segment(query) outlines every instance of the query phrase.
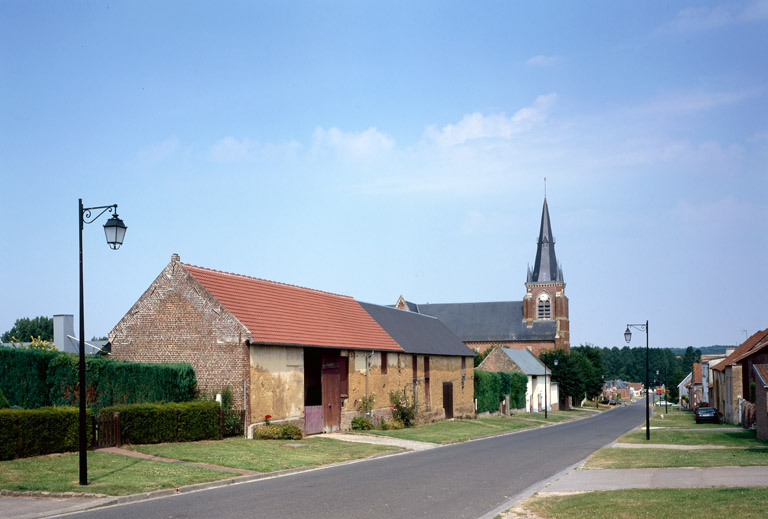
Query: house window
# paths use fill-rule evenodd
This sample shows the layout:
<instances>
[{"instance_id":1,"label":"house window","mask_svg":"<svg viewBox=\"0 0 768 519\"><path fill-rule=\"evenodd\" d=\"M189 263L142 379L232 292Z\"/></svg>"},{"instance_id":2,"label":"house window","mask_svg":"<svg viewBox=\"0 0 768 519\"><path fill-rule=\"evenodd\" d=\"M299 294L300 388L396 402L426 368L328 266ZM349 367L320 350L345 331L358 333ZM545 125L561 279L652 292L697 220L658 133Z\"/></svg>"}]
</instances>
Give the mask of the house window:
<instances>
[{"instance_id":1,"label":"house window","mask_svg":"<svg viewBox=\"0 0 768 519\"><path fill-rule=\"evenodd\" d=\"M387 374L388 363L387 352L381 352L381 374Z\"/></svg>"},{"instance_id":2,"label":"house window","mask_svg":"<svg viewBox=\"0 0 768 519\"><path fill-rule=\"evenodd\" d=\"M538 310L537 319L551 319L551 311L550 298L547 293L543 293L539 295L538 302Z\"/></svg>"}]
</instances>

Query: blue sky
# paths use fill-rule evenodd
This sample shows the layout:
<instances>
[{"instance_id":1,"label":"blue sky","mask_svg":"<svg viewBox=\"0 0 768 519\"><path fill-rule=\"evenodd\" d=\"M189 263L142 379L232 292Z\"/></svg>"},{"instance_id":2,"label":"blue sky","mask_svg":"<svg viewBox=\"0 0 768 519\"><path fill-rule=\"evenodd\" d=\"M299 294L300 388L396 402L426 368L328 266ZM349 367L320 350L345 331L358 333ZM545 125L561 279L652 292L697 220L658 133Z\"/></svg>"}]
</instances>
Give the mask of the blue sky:
<instances>
[{"instance_id":1,"label":"blue sky","mask_svg":"<svg viewBox=\"0 0 768 519\"><path fill-rule=\"evenodd\" d=\"M622 346L625 324L649 320L652 346L731 344L768 325L766 297L768 234L768 1L720 2L269 2L5 2L0 3L0 168L2 177L0 287L0 331L8 330L18 317L78 312L77 199L92 207L116 203L129 231L119 252L107 249L101 227L106 217L85 228L86 336L106 335L177 252L184 262L349 295L366 302L393 304L400 294L415 303L522 300L527 266L534 261L545 178L552 225L570 299L572 345Z\"/></svg>"}]
</instances>

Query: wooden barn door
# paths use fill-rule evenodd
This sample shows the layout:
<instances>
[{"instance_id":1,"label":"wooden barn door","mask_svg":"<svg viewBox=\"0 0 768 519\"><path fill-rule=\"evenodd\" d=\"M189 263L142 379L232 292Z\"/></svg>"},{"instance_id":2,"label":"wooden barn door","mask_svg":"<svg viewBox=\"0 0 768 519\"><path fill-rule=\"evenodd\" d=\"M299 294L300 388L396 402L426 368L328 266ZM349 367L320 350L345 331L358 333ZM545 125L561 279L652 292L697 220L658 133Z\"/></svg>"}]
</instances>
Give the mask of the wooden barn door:
<instances>
[{"instance_id":1,"label":"wooden barn door","mask_svg":"<svg viewBox=\"0 0 768 519\"><path fill-rule=\"evenodd\" d=\"M452 382L443 382L443 406L445 413L445 418L450 419L454 417L453 402L453 386Z\"/></svg>"},{"instance_id":2,"label":"wooden barn door","mask_svg":"<svg viewBox=\"0 0 768 519\"><path fill-rule=\"evenodd\" d=\"M325 432L333 432L340 429L341 421L341 395L340 386L341 382L340 371L340 358L338 350L324 350L322 354L322 370L321 381L322 389L323 423Z\"/></svg>"}]
</instances>

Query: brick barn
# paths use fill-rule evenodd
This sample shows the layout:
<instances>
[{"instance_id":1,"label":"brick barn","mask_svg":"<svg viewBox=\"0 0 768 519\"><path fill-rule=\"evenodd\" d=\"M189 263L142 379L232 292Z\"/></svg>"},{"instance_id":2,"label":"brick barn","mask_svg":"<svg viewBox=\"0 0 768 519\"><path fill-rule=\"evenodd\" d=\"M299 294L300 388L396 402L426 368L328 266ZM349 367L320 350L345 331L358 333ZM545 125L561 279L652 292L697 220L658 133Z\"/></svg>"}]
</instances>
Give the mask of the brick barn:
<instances>
[{"instance_id":1,"label":"brick barn","mask_svg":"<svg viewBox=\"0 0 768 519\"><path fill-rule=\"evenodd\" d=\"M245 409L247 424L261 423L268 414L273 420L295 422L308 434L347 429L365 395L375 395L374 414L390 416L389 392L405 390L419 402L420 421L474 415L473 352L435 318L355 301L352 297L184 264L175 253L167 266L109 334L114 358L145 362L189 362L195 367L200 391L213 395L228 386L233 390L236 408Z\"/></svg>"}]
</instances>

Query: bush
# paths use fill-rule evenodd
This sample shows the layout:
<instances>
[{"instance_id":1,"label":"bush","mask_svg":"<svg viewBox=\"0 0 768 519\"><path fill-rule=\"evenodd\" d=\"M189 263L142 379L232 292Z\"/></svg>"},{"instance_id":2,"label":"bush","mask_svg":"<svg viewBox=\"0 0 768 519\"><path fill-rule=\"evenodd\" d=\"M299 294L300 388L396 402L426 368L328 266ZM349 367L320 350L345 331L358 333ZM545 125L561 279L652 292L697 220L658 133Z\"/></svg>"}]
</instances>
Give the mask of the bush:
<instances>
[{"instance_id":1,"label":"bush","mask_svg":"<svg viewBox=\"0 0 768 519\"><path fill-rule=\"evenodd\" d=\"M195 401L183 403L139 404L114 406L103 408L100 412L110 414L120 411L121 434L124 443L145 444L171 442L183 442L216 439L221 438L220 419L219 415L220 409L218 403L209 401Z\"/></svg>"},{"instance_id":2,"label":"bush","mask_svg":"<svg viewBox=\"0 0 768 519\"><path fill-rule=\"evenodd\" d=\"M0 390L0 409L3 409L11 407L10 406L8 401L4 395L1 389Z\"/></svg>"},{"instance_id":3,"label":"bush","mask_svg":"<svg viewBox=\"0 0 768 519\"><path fill-rule=\"evenodd\" d=\"M298 440L302 438L302 434L300 428L293 424L267 424L254 429L254 439L265 440L283 440L287 439L292 440Z\"/></svg>"},{"instance_id":4,"label":"bush","mask_svg":"<svg viewBox=\"0 0 768 519\"><path fill-rule=\"evenodd\" d=\"M87 356L86 361L86 374L87 382L86 395L88 407L97 412L100 408L114 405L150 402L185 402L195 398L197 389L194 369L188 364L155 364L118 361L101 357ZM0 387L12 405L30 409L48 406L77 406L79 402L79 372L77 355L53 351L33 350L0 347Z\"/></svg>"},{"instance_id":5,"label":"bush","mask_svg":"<svg viewBox=\"0 0 768 519\"><path fill-rule=\"evenodd\" d=\"M499 373L482 371L475 369L474 383L475 397L477 400L477 412L490 412L497 411L501 400L501 377Z\"/></svg>"},{"instance_id":6,"label":"bush","mask_svg":"<svg viewBox=\"0 0 768 519\"><path fill-rule=\"evenodd\" d=\"M406 427L411 427L413 424L417 415L417 404L415 399L409 403L407 393L404 389L403 391L398 391L390 392L390 400L392 407L392 419L401 422Z\"/></svg>"},{"instance_id":7,"label":"bush","mask_svg":"<svg viewBox=\"0 0 768 519\"><path fill-rule=\"evenodd\" d=\"M56 408L46 407L34 410L18 410L4 409L0 410L0 459L4 460L42 455L60 452L77 451L79 447L79 408ZM87 426L88 446L92 443L92 428ZM88 409L87 422L91 422L92 413Z\"/></svg>"},{"instance_id":8,"label":"bush","mask_svg":"<svg viewBox=\"0 0 768 519\"><path fill-rule=\"evenodd\" d=\"M351 428L354 430L369 430L373 429L373 425L367 417L359 416L352 419L351 424Z\"/></svg>"}]
</instances>

